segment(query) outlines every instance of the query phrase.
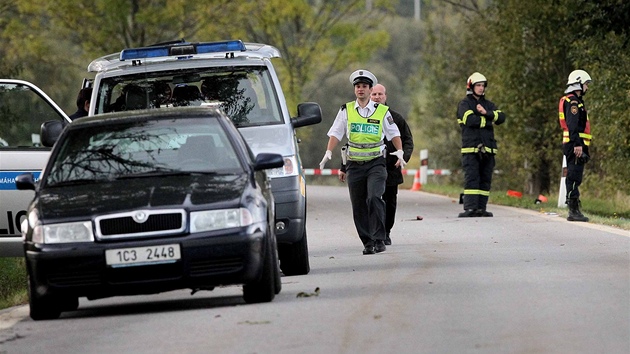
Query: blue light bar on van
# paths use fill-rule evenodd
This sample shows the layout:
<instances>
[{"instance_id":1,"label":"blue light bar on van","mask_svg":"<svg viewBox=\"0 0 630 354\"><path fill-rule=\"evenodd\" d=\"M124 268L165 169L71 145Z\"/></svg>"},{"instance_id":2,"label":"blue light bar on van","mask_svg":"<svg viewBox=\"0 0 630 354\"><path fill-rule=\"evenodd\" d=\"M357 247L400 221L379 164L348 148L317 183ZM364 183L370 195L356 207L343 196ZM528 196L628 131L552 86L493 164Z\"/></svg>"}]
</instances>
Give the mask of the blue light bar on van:
<instances>
[{"instance_id":1,"label":"blue light bar on van","mask_svg":"<svg viewBox=\"0 0 630 354\"><path fill-rule=\"evenodd\" d=\"M194 43L180 43L169 45L160 46L125 49L120 53L120 61L128 60L172 56L176 56L194 54L199 54L223 52L245 51L247 49L241 40L232 40L230 41Z\"/></svg>"},{"instance_id":2,"label":"blue light bar on van","mask_svg":"<svg viewBox=\"0 0 630 354\"><path fill-rule=\"evenodd\" d=\"M120 61L134 59L150 58L168 56L169 54L169 47L143 47L145 48L124 49L120 54Z\"/></svg>"},{"instance_id":3,"label":"blue light bar on van","mask_svg":"<svg viewBox=\"0 0 630 354\"><path fill-rule=\"evenodd\" d=\"M240 51L245 51L246 49L244 43L240 40L231 40L233 41L214 42L210 42L198 43L196 46L197 52L198 54L207 53L223 52Z\"/></svg>"}]
</instances>

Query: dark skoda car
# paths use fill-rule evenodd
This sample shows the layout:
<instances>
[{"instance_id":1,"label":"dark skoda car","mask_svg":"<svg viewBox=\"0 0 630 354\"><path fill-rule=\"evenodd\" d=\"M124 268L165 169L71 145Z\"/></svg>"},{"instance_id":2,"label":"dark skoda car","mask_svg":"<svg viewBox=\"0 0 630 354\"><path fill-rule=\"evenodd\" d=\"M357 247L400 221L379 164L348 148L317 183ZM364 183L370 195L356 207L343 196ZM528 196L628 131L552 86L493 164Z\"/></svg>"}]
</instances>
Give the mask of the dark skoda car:
<instances>
[{"instance_id":1,"label":"dark skoda car","mask_svg":"<svg viewBox=\"0 0 630 354\"><path fill-rule=\"evenodd\" d=\"M74 121L63 130L60 122L45 123L42 128L42 142L49 145L57 141L39 181L35 182L31 173L21 174L17 180L17 189L34 189L36 193L22 226L29 283L30 316L35 320L58 318L61 312L77 310L79 297L94 299L119 295L148 294L178 289L211 290L217 285L243 284L243 298L248 303L272 301L281 288L274 220L274 202L265 169L283 167L282 155L262 153L254 157L237 129L219 109L208 107L196 107L101 115Z\"/></svg>"}]
</instances>

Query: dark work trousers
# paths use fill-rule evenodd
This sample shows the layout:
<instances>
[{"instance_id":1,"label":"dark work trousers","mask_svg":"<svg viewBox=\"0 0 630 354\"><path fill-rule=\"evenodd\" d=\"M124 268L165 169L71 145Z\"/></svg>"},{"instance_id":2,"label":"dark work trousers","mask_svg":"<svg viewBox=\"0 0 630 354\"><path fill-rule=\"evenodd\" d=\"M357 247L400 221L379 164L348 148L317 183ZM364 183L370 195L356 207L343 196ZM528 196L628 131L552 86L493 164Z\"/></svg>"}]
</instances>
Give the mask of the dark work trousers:
<instances>
[{"instance_id":1,"label":"dark work trousers","mask_svg":"<svg viewBox=\"0 0 630 354\"><path fill-rule=\"evenodd\" d=\"M398 185L386 185L385 189L385 193L383 195L383 199L385 203L385 219L386 235L389 236L395 222L396 209L397 205L397 201Z\"/></svg>"},{"instance_id":2,"label":"dark work trousers","mask_svg":"<svg viewBox=\"0 0 630 354\"><path fill-rule=\"evenodd\" d=\"M485 210L487 205L491 185L492 175L495 165L495 155L487 153L482 156L477 153L462 154L462 165L465 173L464 210L474 209L480 209Z\"/></svg>"},{"instance_id":3,"label":"dark work trousers","mask_svg":"<svg viewBox=\"0 0 630 354\"><path fill-rule=\"evenodd\" d=\"M566 199L579 199L580 194L579 190L579 186L581 185L583 176L584 168L584 163L579 163L571 146L570 150L569 148L563 149L567 160L567 175L565 180L566 188ZM583 146L583 153L588 154L588 149Z\"/></svg>"},{"instance_id":4,"label":"dark work trousers","mask_svg":"<svg viewBox=\"0 0 630 354\"><path fill-rule=\"evenodd\" d=\"M385 188L387 175L385 158L379 157L372 160L364 162L348 161L346 178L348 185L352 208L354 223L359 236L364 245L374 245L376 240L385 240L385 203L382 198Z\"/></svg>"}]
</instances>

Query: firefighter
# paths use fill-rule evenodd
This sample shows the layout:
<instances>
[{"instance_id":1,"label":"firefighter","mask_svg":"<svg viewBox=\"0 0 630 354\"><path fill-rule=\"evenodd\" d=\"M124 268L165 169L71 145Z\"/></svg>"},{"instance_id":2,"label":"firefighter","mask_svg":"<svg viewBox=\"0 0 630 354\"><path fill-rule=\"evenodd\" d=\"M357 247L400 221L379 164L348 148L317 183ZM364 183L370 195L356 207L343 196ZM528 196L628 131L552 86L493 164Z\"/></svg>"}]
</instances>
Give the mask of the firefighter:
<instances>
[{"instance_id":1,"label":"firefighter","mask_svg":"<svg viewBox=\"0 0 630 354\"><path fill-rule=\"evenodd\" d=\"M496 107L494 103L484 98L488 82L485 76L478 72L474 72L467 80L467 96L459 104L457 112L458 122L461 128L462 138L462 164L465 174L464 207L464 212L460 213L458 217L493 217L492 213L486 210L495 162L495 156L497 152L497 146L494 134L494 126L501 124L505 121L506 117L504 113Z\"/></svg>"},{"instance_id":2,"label":"firefighter","mask_svg":"<svg viewBox=\"0 0 630 354\"><path fill-rule=\"evenodd\" d=\"M386 105L375 103L370 97L373 86L378 83L376 77L370 72L366 70L357 70L351 74L349 79L353 86L356 100L342 105L328 133L329 138L326 151L320 165L321 170L332 157L332 151L345 135L348 139L346 176L351 202L354 223L358 234L364 246L363 254L368 255L385 251L386 247L384 242L386 238L385 219L385 203L382 198L385 189L387 176L384 137L391 141L397 151L390 153L398 158L397 165L404 167L405 163L400 132L392 117Z\"/></svg>"},{"instance_id":3,"label":"firefighter","mask_svg":"<svg viewBox=\"0 0 630 354\"><path fill-rule=\"evenodd\" d=\"M580 194L579 187L582 181L585 163L590 159L589 146L592 139L587 111L584 105L583 97L586 93L592 80L589 74L583 70L574 70L569 75L565 92L559 103L559 122L563 131L562 144L567 163L567 175L565 180L567 195L566 203L569 208L568 221L580 221L585 222L590 220L580 212Z\"/></svg>"}]
</instances>

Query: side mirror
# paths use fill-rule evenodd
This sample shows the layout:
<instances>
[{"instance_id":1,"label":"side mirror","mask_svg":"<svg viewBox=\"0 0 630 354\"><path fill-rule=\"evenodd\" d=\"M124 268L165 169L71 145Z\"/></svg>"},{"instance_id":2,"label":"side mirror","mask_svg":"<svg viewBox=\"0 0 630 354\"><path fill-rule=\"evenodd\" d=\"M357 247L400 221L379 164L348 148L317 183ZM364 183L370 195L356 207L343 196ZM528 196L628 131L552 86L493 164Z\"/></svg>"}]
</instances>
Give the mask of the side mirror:
<instances>
[{"instance_id":1,"label":"side mirror","mask_svg":"<svg viewBox=\"0 0 630 354\"><path fill-rule=\"evenodd\" d=\"M261 153L256 156L254 166L254 170L259 171L257 170L262 170L283 167L284 165L284 160L281 154L267 153Z\"/></svg>"},{"instance_id":2,"label":"side mirror","mask_svg":"<svg viewBox=\"0 0 630 354\"><path fill-rule=\"evenodd\" d=\"M48 121L44 122L41 126L41 141L43 146L48 147L52 147L58 139L66 125L63 122L55 120L56 121Z\"/></svg>"},{"instance_id":3,"label":"side mirror","mask_svg":"<svg viewBox=\"0 0 630 354\"><path fill-rule=\"evenodd\" d=\"M291 119L292 124L294 128L316 124L321 122L322 118L321 108L317 103L311 102L306 102L298 105L298 117L292 118Z\"/></svg>"},{"instance_id":4,"label":"side mirror","mask_svg":"<svg viewBox=\"0 0 630 354\"><path fill-rule=\"evenodd\" d=\"M25 173L18 175L16 178L16 188L19 190L35 190L35 183L34 178L32 173Z\"/></svg>"}]
</instances>

